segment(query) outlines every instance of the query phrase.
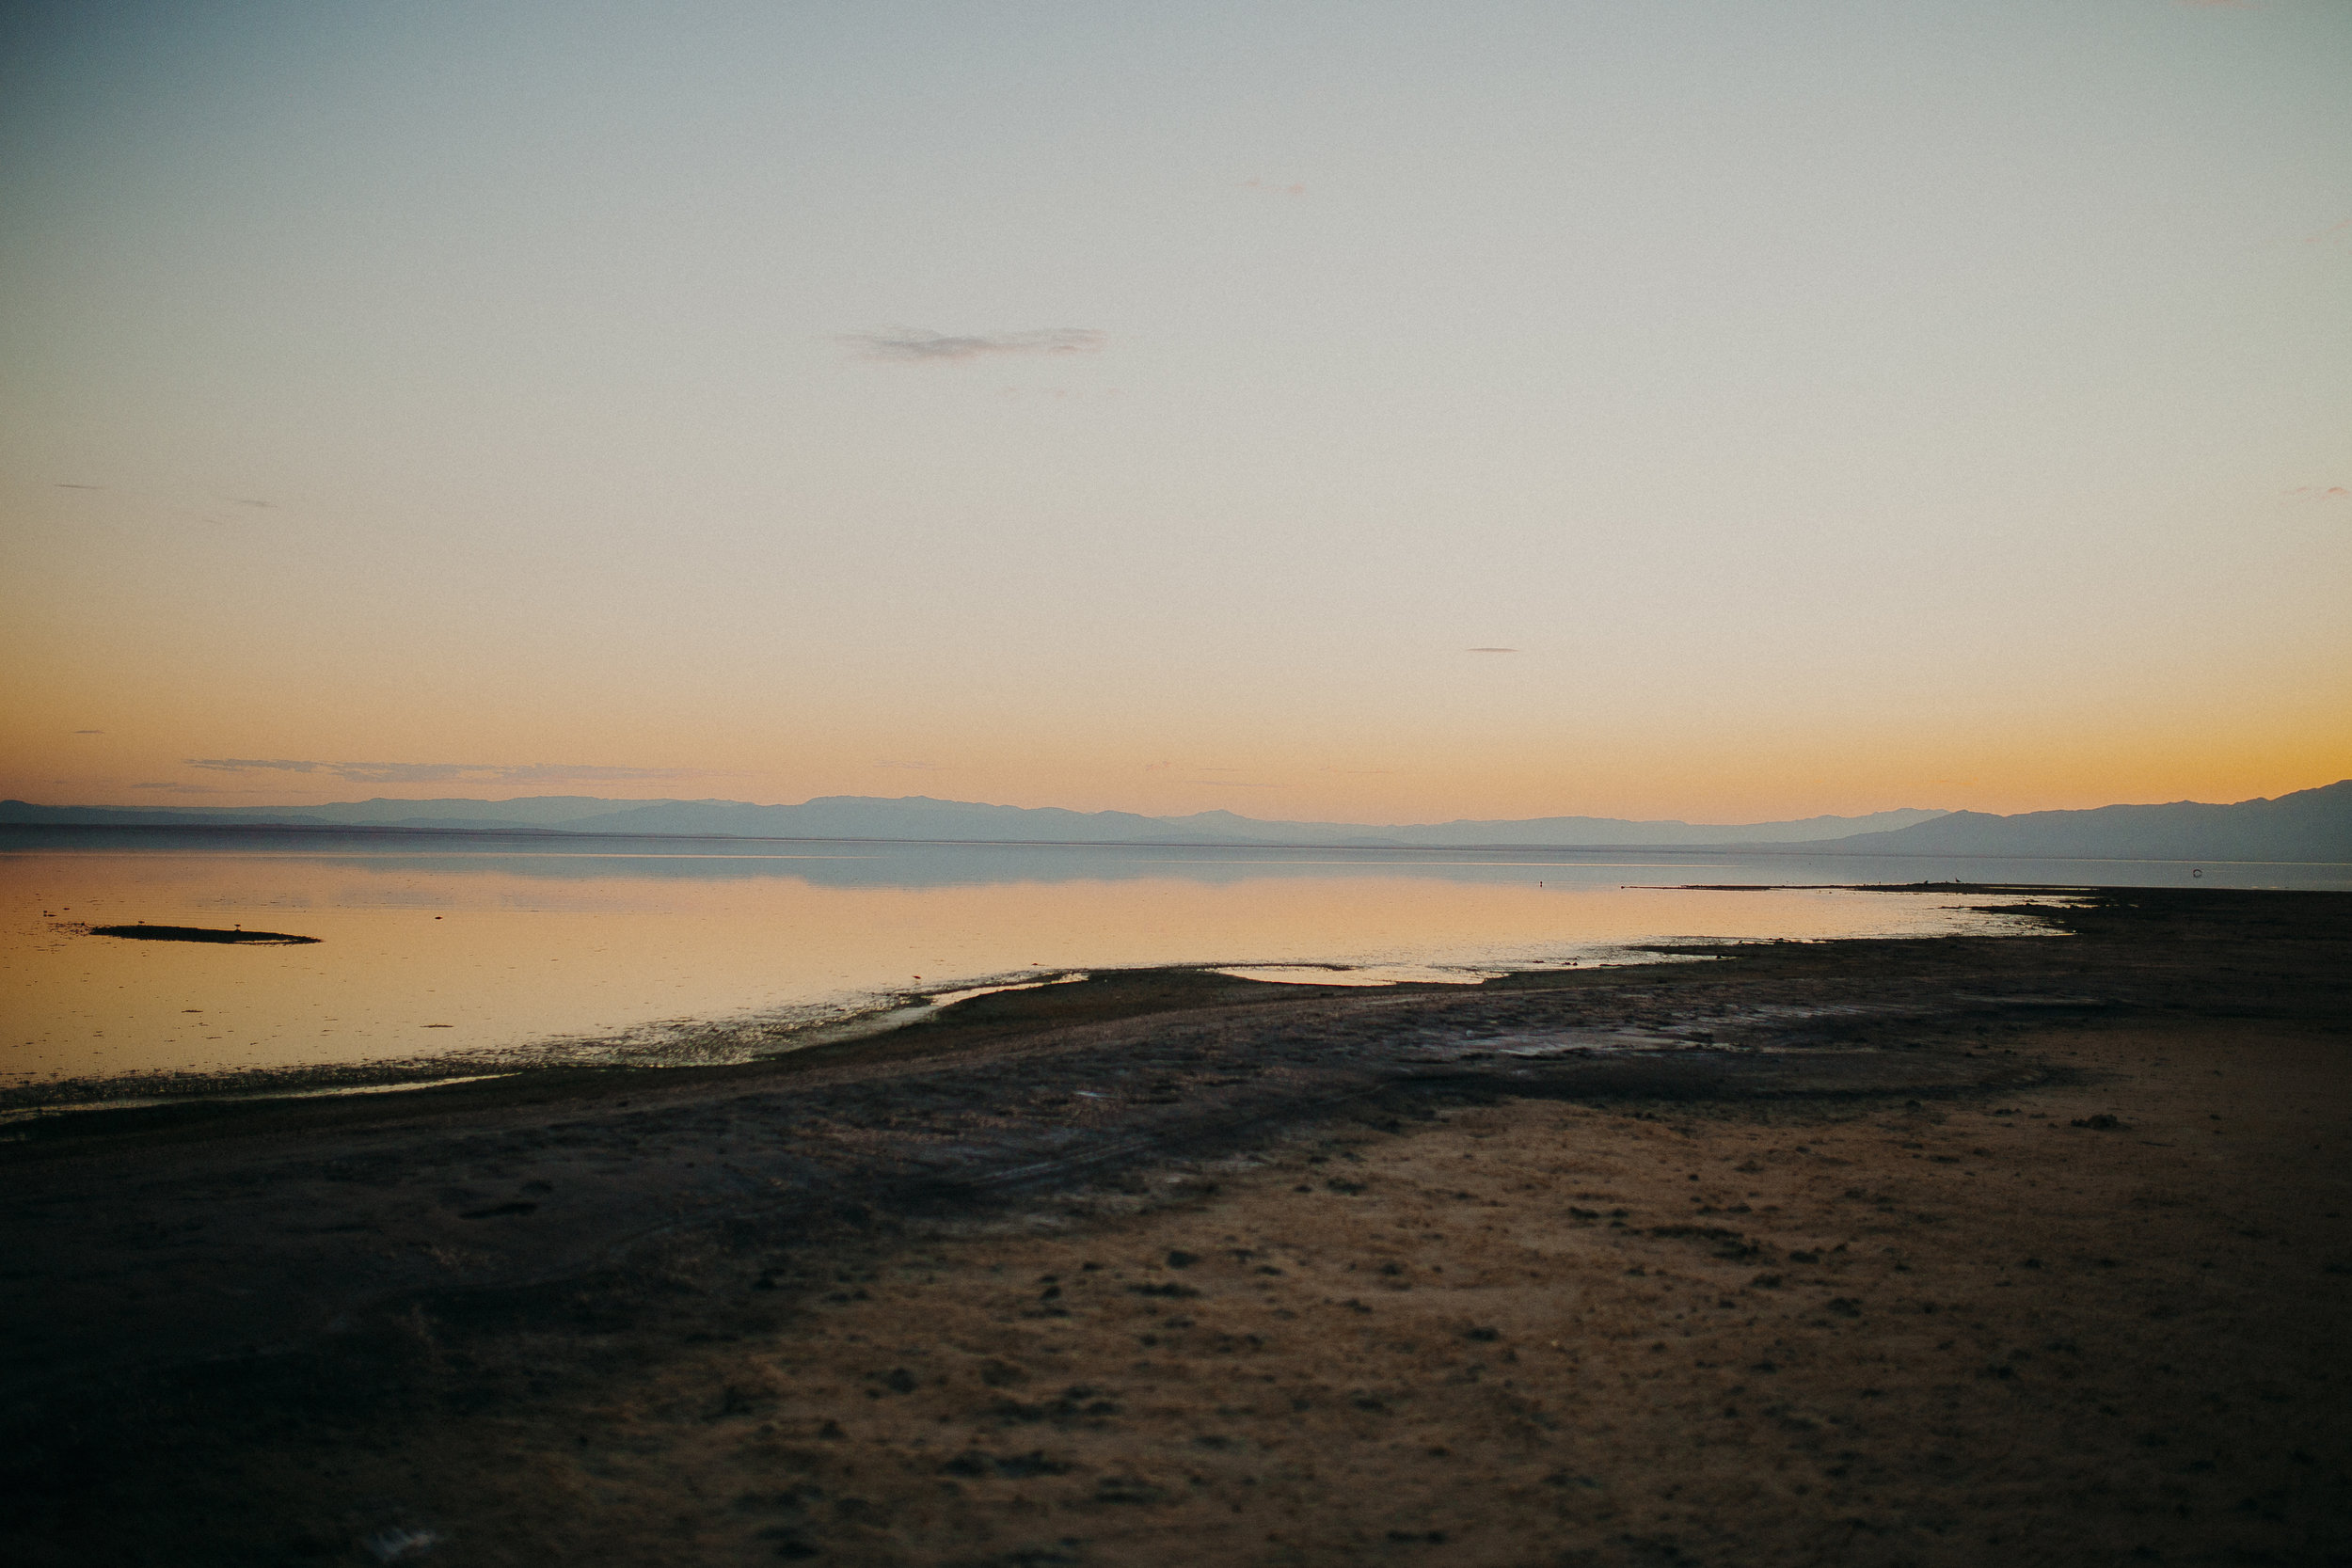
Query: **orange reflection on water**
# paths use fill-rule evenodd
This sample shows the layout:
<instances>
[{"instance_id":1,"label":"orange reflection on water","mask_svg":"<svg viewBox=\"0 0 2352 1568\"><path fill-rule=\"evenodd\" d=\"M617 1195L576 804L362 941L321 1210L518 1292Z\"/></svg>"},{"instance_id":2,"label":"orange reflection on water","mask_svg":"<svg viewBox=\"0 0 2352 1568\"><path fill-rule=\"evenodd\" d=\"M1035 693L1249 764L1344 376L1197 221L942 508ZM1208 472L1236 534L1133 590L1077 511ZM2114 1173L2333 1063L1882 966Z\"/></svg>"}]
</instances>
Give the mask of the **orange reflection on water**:
<instances>
[{"instance_id":1,"label":"orange reflection on water","mask_svg":"<svg viewBox=\"0 0 2352 1568\"><path fill-rule=\"evenodd\" d=\"M1592 958L1622 943L1669 938L1809 938L1949 930L1973 920L1954 900L1812 890L1713 893L1561 881L1562 866L1471 866L1461 880L1429 864L1340 872L1325 865L1220 866L1218 880L1168 871L920 886L825 886L773 858L656 878L634 873L633 857L563 854L564 876L526 874L474 855L26 851L0 854L0 940L7 951L0 1064L11 1083L158 1070L226 1070L389 1061L621 1033L659 1022L765 1015L809 1022L840 1017L893 996L1034 972L1170 964L1254 965L1309 962L1485 968ZM65 925L140 922L285 930L320 939L318 945L246 947L106 939L74 933ZM1584 867L1593 876L1655 877L1692 867Z\"/></svg>"}]
</instances>

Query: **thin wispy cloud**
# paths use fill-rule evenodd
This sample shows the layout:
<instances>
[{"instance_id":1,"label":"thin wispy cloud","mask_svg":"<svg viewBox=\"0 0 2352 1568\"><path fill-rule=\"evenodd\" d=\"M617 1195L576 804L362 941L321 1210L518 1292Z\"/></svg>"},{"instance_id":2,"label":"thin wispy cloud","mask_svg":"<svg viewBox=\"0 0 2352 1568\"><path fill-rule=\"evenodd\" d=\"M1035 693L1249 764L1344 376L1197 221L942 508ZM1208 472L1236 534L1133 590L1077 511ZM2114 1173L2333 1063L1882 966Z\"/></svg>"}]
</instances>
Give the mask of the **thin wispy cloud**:
<instances>
[{"instance_id":1,"label":"thin wispy cloud","mask_svg":"<svg viewBox=\"0 0 2352 1568\"><path fill-rule=\"evenodd\" d=\"M1123 394L1121 388L1078 389L1060 388L1043 388L1007 386L998 388L997 397L1007 400L1041 399L1059 403L1096 403L1116 400Z\"/></svg>"},{"instance_id":2,"label":"thin wispy cloud","mask_svg":"<svg viewBox=\"0 0 2352 1568\"><path fill-rule=\"evenodd\" d=\"M172 782L140 782L130 786L135 790L199 794L215 794L223 792L211 786Z\"/></svg>"},{"instance_id":3,"label":"thin wispy cloud","mask_svg":"<svg viewBox=\"0 0 2352 1568\"><path fill-rule=\"evenodd\" d=\"M2338 485L2326 487L2314 486L2299 486L2282 493L2288 498L2311 500L2339 500L2352 499L2352 488Z\"/></svg>"},{"instance_id":4,"label":"thin wispy cloud","mask_svg":"<svg viewBox=\"0 0 2352 1568\"><path fill-rule=\"evenodd\" d=\"M487 765L213 758L185 760L185 766L215 771L275 771L326 776L352 783L377 784L463 782L478 784L522 784L576 782L625 782L707 776L707 770L603 767L581 765Z\"/></svg>"},{"instance_id":5,"label":"thin wispy cloud","mask_svg":"<svg viewBox=\"0 0 2352 1568\"><path fill-rule=\"evenodd\" d=\"M1492 646L1478 646L1465 650L1476 654L1515 654L1522 650L1515 647Z\"/></svg>"},{"instance_id":6,"label":"thin wispy cloud","mask_svg":"<svg viewBox=\"0 0 2352 1568\"><path fill-rule=\"evenodd\" d=\"M948 334L912 328L842 335L839 341L854 348L862 358L897 363L946 363L995 356L1064 356L1100 352L1107 341L1106 333L1091 328L1061 327L1001 333Z\"/></svg>"},{"instance_id":7,"label":"thin wispy cloud","mask_svg":"<svg viewBox=\"0 0 2352 1568\"><path fill-rule=\"evenodd\" d=\"M103 735L105 731L99 729L80 729L72 733L78 735Z\"/></svg>"},{"instance_id":8,"label":"thin wispy cloud","mask_svg":"<svg viewBox=\"0 0 2352 1568\"><path fill-rule=\"evenodd\" d=\"M939 770L942 765L921 760L878 760L871 765L882 768L913 770Z\"/></svg>"},{"instance_id":9,"label":"thin wispy cloud","mask_svg":"<svg viewBox=\"0 0 2352 1568\"><path fill-rule=\"evenodd\" d=\"M2246 0L2176 0L2176 4L2185 8L2202 8L2249 10L2261 8Z\"/></svg>"},{"instance_id":10,"label":"thin wispy cloud","mask_svg":"<svg viewBox=\"0 0 2352 1568\"><path fill-rule=\"evenodd\" d=\"M1277 787L1274 784L1217 779L1189 779L1183 782L1187 784L1216 787L1227 787L1261 789Z\"/></svg>"}]
</instances>

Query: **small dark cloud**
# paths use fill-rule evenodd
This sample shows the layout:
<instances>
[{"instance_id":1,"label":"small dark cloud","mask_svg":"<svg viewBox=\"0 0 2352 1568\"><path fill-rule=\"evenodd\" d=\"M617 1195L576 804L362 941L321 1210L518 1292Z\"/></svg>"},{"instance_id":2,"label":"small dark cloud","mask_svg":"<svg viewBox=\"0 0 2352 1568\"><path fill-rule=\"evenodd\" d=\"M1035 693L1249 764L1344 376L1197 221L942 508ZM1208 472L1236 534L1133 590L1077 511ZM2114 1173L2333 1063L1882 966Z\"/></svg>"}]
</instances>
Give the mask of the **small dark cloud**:
<instances>
[{"instance_id":1,"label":"small dark cloud","mask_svg":"<svg viewBox=\"0 0 2352 1568\"><path fill-rule=\"evenodd\" d=\"M235 504L250 508L264 509L272 508L276 504L268 499L238 498L228 498Z\"/></svg>"},{"instance_id":2,"label":"small dark cloud","mask_svg":"<svg viewBox=\"0 0 2352 1568\"><path fill-rule=\"evenodd\" d=\"M1260 789L1276 787L1274 784L1218 779L1196 779L1182 781L1186 784L1216 787L1229 787Z\"/></svg>"},{"instance_id":3,"label":"small dark cloud","mask_svg":"<svg viewBox=\"0 0 2352 1568\"><path fill-rule=\"evenodd\" d=\"M1522 650L1513 647L1490 646L1470 647L1465 651L1480 654L1515 654Z\"/></svg>"},{"instance_id":4,"label":"small dark cloud","mask_svg":"<svg viewBox=\"0 0 2352 1568\"><path fill-rule=\"evenodd\" d=\"M93 491L103 490L105 486L90 484L58 482L54 487Z\"/></svg>"},{"instance_id":5,"label":"small dark cloud","mask_svg":"<svg viewBox=\"0 0 2352 1568\"><path fill-rule=\"evenodd\" d=\"M457 782L511 784L548 784L568 782L625 782L702 776L702 770L625 768L577 765L483 765L216 758L185 760L185 766L218 771L277 771L324 775L353 783L376 784Z\"/></svg>"},{"instance_id":6,"label":"small dark cloud","mask_svg":"<svg viewBox=\"0 0 2352 1568\"><path fill-rule=\"evenodd\" d=\"M843 335L839 341L857 349L862 357L898 363L926 363L958 361L996 355L1070 355L1099 352L1107 341L1104 332L1087 328L1047 328L1006 333L956 335L904 328L882 332Z\"/></svg>"},{"instance_id":7,"label":"small dark cloud","mask_svg":"<svg viewBox=\"0 0 2352 1568\"><path fill-rule=\"evenodd\" d=\"M102 735L107 732L100 729L80 729L72 733L78 735Z\"/></svg>"},{"instance_id":8,"label":"small dark cloud","mask_svg":"<svg viewBox=\"0 0 2352 1568\"><path fill-rule=\"evenodd\" d=\"M141 782L129 786L139 790L181 793L210 794L222 792L209 786L172 782Z\"/></svg>"},{"instance_id":9,"label":"small dark cloud","mask_svg":"<svg viewBox=\"0 0 2352 1568\"><path fill-rule=\"evenodd\" d=\"M1391 776L1399 770L1392 769L1354 769L1327 767L1319 768L1320 772L1347 776Z\"/></svg>"}]
</instances>

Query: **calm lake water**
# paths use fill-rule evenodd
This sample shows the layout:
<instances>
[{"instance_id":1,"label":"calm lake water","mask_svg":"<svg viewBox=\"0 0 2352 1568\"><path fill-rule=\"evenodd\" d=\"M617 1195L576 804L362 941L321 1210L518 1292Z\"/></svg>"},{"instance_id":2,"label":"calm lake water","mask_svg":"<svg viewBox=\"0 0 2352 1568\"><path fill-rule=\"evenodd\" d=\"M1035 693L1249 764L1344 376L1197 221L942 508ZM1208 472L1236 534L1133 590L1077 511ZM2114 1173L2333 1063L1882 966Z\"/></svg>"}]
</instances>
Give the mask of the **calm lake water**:
<instances>
[{"instance_id":1,"label":"calm lake water","mask_svg":"<svg viewBox=\"0 0 2352 1568\"><path fill-rule=\"evenodd\" d=\"M206 1073L433 1059L459 1073L517 1059L709 1060L776 1049L944 991L1120 966L1210 965L1322 980L1470 979L1502 969L1623 960L1628 944L1655 942L1863 937L2030 927L1979 911L1990 899L1810 889L1698 892L1671 884L1912 882L1958 879L2070 885L2188 881L2190 868L2155 863L1970 862L1627 851L1485 852L1129 848L660 839L244 834L72 834L0 832L0 1086L147 1073ZM321 939L314 946L224 946L100 938L72 927L137 922L282 930ZM2206 867L2201 885L2345 885L2345 867Z\"/></svg>"}]
</instances>

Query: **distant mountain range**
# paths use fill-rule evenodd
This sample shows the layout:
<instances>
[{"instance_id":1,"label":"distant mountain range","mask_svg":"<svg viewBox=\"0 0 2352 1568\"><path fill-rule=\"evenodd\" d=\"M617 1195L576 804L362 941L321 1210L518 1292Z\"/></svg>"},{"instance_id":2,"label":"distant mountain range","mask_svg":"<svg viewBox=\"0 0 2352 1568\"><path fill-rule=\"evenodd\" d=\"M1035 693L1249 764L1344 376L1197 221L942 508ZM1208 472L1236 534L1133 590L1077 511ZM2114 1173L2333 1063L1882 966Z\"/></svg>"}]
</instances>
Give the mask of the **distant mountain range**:
<instances>
[{"instance_id":1,"label":"distant mountain range","mask_svg":"<svg viewBox=\"0 0 2352 1568\"><path fill-rule=\"evenodd\" d=\"M1170 817L906 798L826 797L797 805L763 805L725 800L620 800L585 797L538 797L515 800L382 800L302 807L142 809L40 806L0 801L0 823L162 826L280 825L757 837L1078 844L1281 845L1317 847L1680 847L1739 843L1797 843L1906 828L1946 814L1917 809L1736 826L1574 817L1391 826L1256 820L1221 810Z\"/></svg>"},{"instance_id":2,"label":"distant mountain range","mask_svg":"<svg viewBox=\"0 0 2352 1568\"><path fill-rule=\"evenodd\" d=\"M723 800L624 800L587 797L536 797L513 800L377 800L314 806L154 809L45 806L0 800L0 824L176 826L264 825L789 838L844 838L951 842L1470 848L1796 847L1839 854L2352 862L2352 780L2277 798L2223 804L2182 802L2003 816L1915 809L1766 823L1713 825L1572 816L1394 826L1258 820L1221 811L1166 817L907 798L826 797L791 806Z\"/></svg>"},{"instance_id":3,"label":"distant mountain range","mask_svg":"<svg viewBox=\"0 0 2352 1568\"><path fill-rule=\"evenodd\" d=\"M1862 833L1836 842L1836 852L1914 855L2352 863L2352 779L2317 788L2229 804L2179 802L2000 816L1962 811L1891 832Z\"/></svg>"}]
</instances>

